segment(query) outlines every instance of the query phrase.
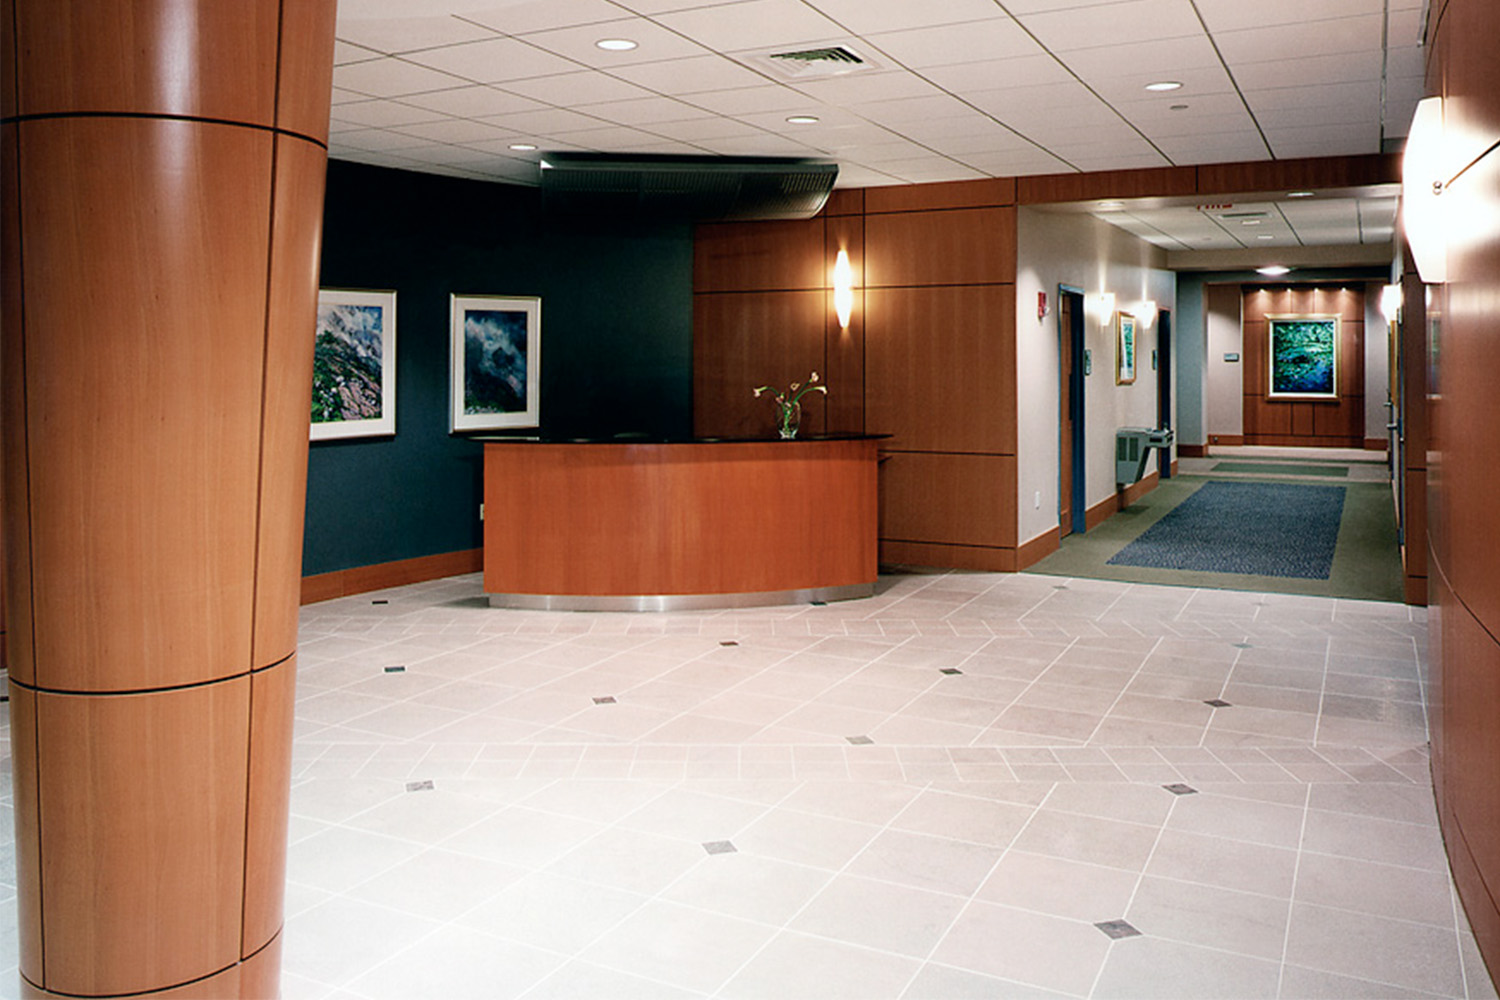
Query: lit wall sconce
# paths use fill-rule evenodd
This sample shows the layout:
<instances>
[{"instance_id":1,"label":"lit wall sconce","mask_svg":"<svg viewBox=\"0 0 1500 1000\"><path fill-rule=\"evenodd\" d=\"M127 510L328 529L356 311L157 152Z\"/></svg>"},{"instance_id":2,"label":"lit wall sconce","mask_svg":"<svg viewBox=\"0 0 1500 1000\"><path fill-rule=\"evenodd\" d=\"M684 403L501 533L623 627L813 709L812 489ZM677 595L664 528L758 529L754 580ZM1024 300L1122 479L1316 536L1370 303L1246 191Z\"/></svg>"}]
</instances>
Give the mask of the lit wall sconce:
<instances>
[{"instance_id":1,"label":"lit wall sconce","mask_svg":"<svg viewBox=\"0 0 1500 1000\"><path fill-rule=\"evenodd\" d=\"M1380 299L1380 311L1388 323L1396 322L1404 301L1403 291L1400 285L1390 284L1383 287Z\"/></svg>"},{"instance_id":2,"label":"lit wall sconce","mask_svg":"<svg viewBox=\"0 0 1500 1000\"><path fill-rule=\"evenodd\" d=\"M1102 292L1095 300L1095 306L1100 325L1108 326L1112 324L1115 311L1116 296L1112 293Z\"/></svg>"},{"instance_id":3,"label":"lit wall sconce","mask_svg":"<svg viewBox=\"0 0 1500 1000\"><path fill-rule=\"evenodd\" d=\"M1157 303L1153 300L1144 300L1135 307L1135 315L1143 328L1153 328L1159 311Z\"/></svg>"},{"instance_id":4,"label":"lit wall sconce","mask_svg":"<svg viewBox=\"0 0 1500 1000\"><path fill-rule=\"evenodd\" d=\"M1443 116L1441 97L1428 97L1418 103L1408 135L1402 170L1403 220L1405 234L1421 279L1430 285L1447 281L1447 254L1442 212L1443 204L1440 199L1445 186Z\"/></svg>"},{"instance_id":5,"label":"lit wall sconce","mask_svg":"<svg viewBox=\"0 0 1500 1000\"><path fill-rule=\"evenodd\" d=\"M837 254L833 272L834 300L835 309L841 329L847 329L851 319L853 304L853 279L852 270L846 250L840 249Z\"/></svg>"}]
</instances>

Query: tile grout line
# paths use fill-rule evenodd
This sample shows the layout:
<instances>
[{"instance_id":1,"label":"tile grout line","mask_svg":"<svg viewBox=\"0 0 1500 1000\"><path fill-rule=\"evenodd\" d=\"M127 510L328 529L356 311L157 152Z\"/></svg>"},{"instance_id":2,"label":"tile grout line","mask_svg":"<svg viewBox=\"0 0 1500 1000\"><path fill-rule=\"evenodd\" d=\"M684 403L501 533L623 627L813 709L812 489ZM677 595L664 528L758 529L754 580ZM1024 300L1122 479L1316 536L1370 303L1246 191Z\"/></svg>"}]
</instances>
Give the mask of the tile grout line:
<instances>
[{"instance_id":1,"label":"tile grout line","mask_svg":"<svg viewBox=\"0 0 1500 1000\"><path fill-rule=\"evenodd\" d=\"M1293 866L1292 881L1287 906L1287 922L1284 934L1277 981L1277 997L1283 997L1285 990L1285 975L1291 938L1303 852L1306 836L1308 817L1311 810L1312 783L1305 786L1302 816L1295 861Z\"/></svg>"}]
</instances>

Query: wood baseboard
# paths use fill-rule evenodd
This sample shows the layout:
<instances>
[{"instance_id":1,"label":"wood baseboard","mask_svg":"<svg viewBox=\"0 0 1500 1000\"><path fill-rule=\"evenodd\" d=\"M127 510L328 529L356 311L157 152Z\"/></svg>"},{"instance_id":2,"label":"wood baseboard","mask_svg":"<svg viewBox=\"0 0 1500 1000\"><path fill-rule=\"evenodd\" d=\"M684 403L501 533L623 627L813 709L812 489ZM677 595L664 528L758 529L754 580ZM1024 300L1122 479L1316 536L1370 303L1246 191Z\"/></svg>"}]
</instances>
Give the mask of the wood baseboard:
<instances>
[{"instance_id":1,"label":"wood baseboard","mask_svg":"<svg viewBox=\"0 0 1500 1000\"><path fill-rule=\"evenodd\" d=\"M394 561L302 577L301 604L306 604L451 576L481 571L483 567L483 548L476 548Z\"/></svg>"},{"instance_id":2,"label":"wood baseboard","mask_svg":"<svg viewBox=\"0 0 1500 1000\"><path fill-rule=\"evenodd\" d=\"M1179 461L1175 459L1171 461L1169 468L1170 474L1173 478L1179 475Z\"/></svg>"},{"instance_id":3,"label":"wood baseboard","mask_svg":"<svg viewBox=\"0 0 1500 1000\"><path fill-rule=\"evenodd\" d=\"M1209 445L1231 446L1236 447L1245 445L1245 439L1244 435L1215 434L1210 434L1208 444Z\"/></svg>"},{"instance_id":4,"label":"wood baseboard","mask_svg":"<svg viewBox=\"0 0 1500 1000\"><path fill-rule=\"evenodd\" d=\"M1428 578L1424 576L1405 576L1404 581L1404 603L1411 606L1424 607L1428 606Z\"/></svg>"},{"instance_id":5,"label":"wood baseboard","mask_svg":"<svg viewBox=\"0 0 1500 1000\"><path fill-rule=\"evenodd\" d=\"M1363 446L1364 450L1371 451L1378 451L1382 452L1387 451L1389 444L1389 439L1383 438L1365 438Z\"/></svg>"},{"instance_id":6,"label":"wood baseboard","mask_svg":"<svg viewBox=\"0 0 1500 1000\"><path fill-rule=\"evenodd\" d=\"M1091 531L1120 510L1131 505L1158 486L1160 477L1158 472L1152 471L1136 483L1129 485L1115 494L1088 508L1085 515L1085 531Z\"/></svg>"},{"instance_id":7,"label":"wood baseboard","mask_svg":"<svg viewBox=\"0 0 1500 1000\"><path fill-rule=\"evenodd\" d=\"M882 565L902 565L1001 572L1017 572L1017 553L1016 549L956 544L919 542L881 539L879 543L879 560Z\"/></svg>"},{"instance_id":8,"label":"wood baseboard","mask_svg":"<svg viewBox=\"0 0 1500 1000\"><path fill-rule=\"evenodd\" d=\"M1049 555L1059 550L1061 536L1060 527L1054 527L1023 544L1017 552L1017 570L1027 569Z\"/></svg>"},{"instance_id":9,"label":"wood baseboard","mask_svg":"<svg viewBox=\"0 0 1500 1000\"><path fill-rule=\"evenodd\" d=\"M1177 455L1181 458L1202 458L1207 457L1207 446L1202 444L1190 444L1178 443L1176 446ZM1176 467L1176 462L1174 461L1173 466L1175 475Z\"/></svg>"}]
</instances>

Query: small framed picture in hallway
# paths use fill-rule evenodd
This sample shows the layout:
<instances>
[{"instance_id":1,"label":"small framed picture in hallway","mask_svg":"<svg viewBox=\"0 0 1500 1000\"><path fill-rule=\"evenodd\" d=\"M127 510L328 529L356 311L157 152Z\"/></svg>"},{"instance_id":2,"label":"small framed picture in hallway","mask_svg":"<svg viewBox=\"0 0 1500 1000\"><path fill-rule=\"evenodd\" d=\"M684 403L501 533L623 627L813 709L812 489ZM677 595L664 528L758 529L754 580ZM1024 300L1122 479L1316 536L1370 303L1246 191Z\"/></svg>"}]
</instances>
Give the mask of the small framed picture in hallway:
<instances>
[{"instance_id":1,"label":"small framed picture in hallway","mask_svg":"<svg viewBox=\"0 0 1500 1000\"><path fill-rule=\"evenodd\" d=\"M1268 395L1271 399L1316 400L1337 400L1339 396L1338 382L1340 323L1337 315L1267 315L1269 368Z\"/></svg>"},{"instance_id":2,"label":"small framed picture in hallway","mask_svg":"<svg viewBox=\"0 0 1500 1000\"><path fill-rule=\"evenodd\" d=\"M540 297L529 296L451 295L451 432L539 426L540 362Z\"/></svg>"},{"instance_id":3,"label":"small framed picture in hallway","mask_svg":"<svg viewBox=\"0 0 1500 1000\"><path fill-rule=\"evenodd\" d=\"M1116 384L1133 384L1136 379L1136 342L1137 320L1134 315L1120 311L1116 316L1117 358L1117 369Z\"/></svg>"}]
</instances>

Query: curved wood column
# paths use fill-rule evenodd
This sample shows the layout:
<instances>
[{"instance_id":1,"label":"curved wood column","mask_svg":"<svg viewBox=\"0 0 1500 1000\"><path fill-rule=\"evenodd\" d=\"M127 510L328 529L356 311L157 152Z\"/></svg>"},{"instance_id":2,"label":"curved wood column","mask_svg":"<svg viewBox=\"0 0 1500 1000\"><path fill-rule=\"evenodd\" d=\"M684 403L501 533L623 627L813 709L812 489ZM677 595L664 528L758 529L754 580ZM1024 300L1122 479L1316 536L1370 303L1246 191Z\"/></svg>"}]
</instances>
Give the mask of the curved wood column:
<instances>
[{"instance_id":1,"label":"curved wood column","mask_svg":"<svg viewBox=\"0 0 1500 1000\"><path fill-rule=\"evenodd\" d=\"M4 0L0 15L4 270L0 348L6 610L14 761L22 976L29 996L272 996L277 993L309 397L335 0Z\"/></svg>"}]
</instances>

